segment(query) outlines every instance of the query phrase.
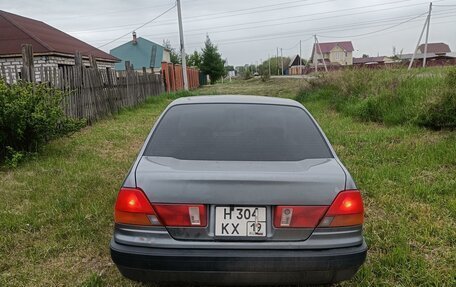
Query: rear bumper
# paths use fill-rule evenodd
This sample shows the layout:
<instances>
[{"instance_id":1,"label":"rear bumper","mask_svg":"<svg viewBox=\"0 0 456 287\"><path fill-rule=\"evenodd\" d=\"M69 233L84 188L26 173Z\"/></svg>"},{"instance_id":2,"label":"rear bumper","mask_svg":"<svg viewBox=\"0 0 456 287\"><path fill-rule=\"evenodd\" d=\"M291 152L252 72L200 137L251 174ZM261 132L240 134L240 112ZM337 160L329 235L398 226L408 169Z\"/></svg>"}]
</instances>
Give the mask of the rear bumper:
<instances>
[{"instance_id":1,"label":"rear bumper","mask_svg":"<svg viewBox=\"0 0 456 287\"><path fill-rule=\"evenodd\" d=\"M287 284L322 284L338 282L349 279L354 275L365 260L367 252L367 246L365 242L359 246L324 250L241 250L219 249L173 249L138 247L119 244L111 240L111 256L114 262L125 277L138 281L169 283L202 284L233 285L264 285Z\"/></svg>"}]
</instances>

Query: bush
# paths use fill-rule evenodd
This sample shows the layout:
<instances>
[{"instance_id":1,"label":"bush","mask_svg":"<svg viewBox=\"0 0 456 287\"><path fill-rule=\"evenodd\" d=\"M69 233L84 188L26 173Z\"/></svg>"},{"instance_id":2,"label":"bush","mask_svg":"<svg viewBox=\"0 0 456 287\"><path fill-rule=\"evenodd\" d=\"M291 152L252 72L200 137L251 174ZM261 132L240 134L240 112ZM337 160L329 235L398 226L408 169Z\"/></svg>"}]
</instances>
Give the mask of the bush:
<instances>
[{"instance_id":1,"label":"bush","mask_svg":"<svg viewBox=\"0 0 456 287\"><path fill-rule=\"evenodd\" d=\"M246 69L243 75L244 80L248 80L252 78L253 77L251 71L248 69Z\"/></svg>"},{"instance_id":2,"label":"bush","mask_svg":"<svg viewBox=\"0 0 456 287\"><path fill-rule=\"evenodd\" d=\"M270 80L271 76L270 77L269 71L266 71L262 73L261 76L261 80L262 82L266 82Z\"/></svg>"},{"instance_id":3,"label":"bush","mask_svg":"<svg viewBox=\"0 0 456 287\"><path fill-rule=\"evenodd\" d=\"M47 87L45 84L34 84L22 82L15 84L9 85L0 79L0 162L5 162L11 166L15 166L23 158L25 154L38 151L41 146L46 142L52 139L69 133L77 130L84 126L85 122L80 120L70 119L66 117L60 105L64 95L60 90Z\"/></svg>"},{"instance_id":4,"label":"bush","mask_svg":"<svg viewBox=\"0 0 456 287\"><path fill-rule=\"evenodd\" d=\"M447 128L454 129L456 128L456 68L452 68L447 74L445 80L445 85L443 91L441 91L441 95L439 95L432 100L428 101L425 105L422 112L418 118L418 123L424 126L435 129Z\"/></svg>"}]
</instances>

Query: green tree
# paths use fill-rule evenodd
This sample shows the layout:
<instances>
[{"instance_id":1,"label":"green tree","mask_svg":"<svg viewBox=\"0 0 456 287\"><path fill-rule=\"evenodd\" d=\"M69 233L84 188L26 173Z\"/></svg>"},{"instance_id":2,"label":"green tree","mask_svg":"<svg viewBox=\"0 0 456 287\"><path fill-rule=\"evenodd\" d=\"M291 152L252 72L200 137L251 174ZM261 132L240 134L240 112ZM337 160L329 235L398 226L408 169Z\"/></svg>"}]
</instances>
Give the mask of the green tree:
<instances>
[{"instance_id":1,"label":"green tree","mask_svg":"<svg viewBox=\"0 0 456 287\"><path fill-rule=\"evenodd\" d=\"M169 40L163 40L163 47L169 50L170 50L170 59L171 63L176 64L181 64L181 57L180 53L177 52L175 48L173 48Z\"/></svg>"},{"instance_id":2,"label":"green tree","mask_svg":"<svg viewBox=\"0 0 456 287\"><path fill-rule=\"evenodd\" d=\"M200 66L201 71L209 75L211 84L213 84L218 80L223 77L226 73L224 65L225 63L220 54L216 45L213 44L208 35L205 42L205 46L202 51L202 57L201 68Z\"/></svg>"},{"instance_id":3,"label":"green tree","mask_svg":"<svg viewBox=\"0 0 456 287\"><path fill-rule=\"evenodd\" d=\"M198 51L194 51L192 54L188 55L186 55L187 62L187 66L192 66L196 67L201 68L202 57L201 53L198 53Z\"/></svg>"}]
</instances>

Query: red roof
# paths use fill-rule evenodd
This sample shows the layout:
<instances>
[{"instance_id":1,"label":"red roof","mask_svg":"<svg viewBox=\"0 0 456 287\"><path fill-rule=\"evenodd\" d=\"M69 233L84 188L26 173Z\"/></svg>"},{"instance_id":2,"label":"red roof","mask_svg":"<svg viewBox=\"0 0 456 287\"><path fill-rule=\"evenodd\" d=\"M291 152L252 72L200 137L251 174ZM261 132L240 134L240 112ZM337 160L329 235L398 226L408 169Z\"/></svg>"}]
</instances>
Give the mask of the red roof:
<instances>
[{"instance_id":1,"label":"red roof","mask_svg":"<svg viewBox=\"0 0 456 287\"><path fill-rule=\"evenodd\" d=\"M47 54L63 54L71 56L77 51L81 52L83 56L93 55L95 58L112 62L118 62L117 58L90 45L59 30L40 21L35 20L10 13L0 10L0 55L16 55L21 54L21 44L32 44L34 53Z\"/></svg>"},{"instance_id":2,"label":"red roof","mask_svg":"<svg viewBox=\"0 0 456 287\"><path fill-rule=\"evenodd\" d=\"M354 50L353 46L351 41L343 41L341 42L335 42L319 43L319 47L315 44L314 43L314 47L318 54L319 52L320 54L320 49L322 53L329 53L334 47L338 46L345 50L347 52L353 52Z\"/></svg>"},{"instance_id":3,"label":"red roof","mask_svg":"<svg viewBox=\"0 0 456 287\"><path fill-rule=\"evenodd\" d=\"M450 53L451 51L448 45L444 43L428 43L427 52L428 53L434 53L438 54L445 53ZM424 53L425 48L425 44L421 44L418 48L421 53Z\"/></svg>"}]
</instances>

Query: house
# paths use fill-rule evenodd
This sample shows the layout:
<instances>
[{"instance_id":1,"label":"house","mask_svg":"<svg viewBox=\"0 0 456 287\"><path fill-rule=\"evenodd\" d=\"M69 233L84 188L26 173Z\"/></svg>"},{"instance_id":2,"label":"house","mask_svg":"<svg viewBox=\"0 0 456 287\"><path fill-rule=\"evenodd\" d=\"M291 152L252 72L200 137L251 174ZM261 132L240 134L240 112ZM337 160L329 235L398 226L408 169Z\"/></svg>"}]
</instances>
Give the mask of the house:
<instances>
[{"instance_id":1,"label":"house","mask_svg":"<svg viewBox=\"0 0 456 287\"><path fill-rule=\"evenodd\" d=\"M425 54L426 56L426 66L452 66L456 65L456 53L452 52L448 53L439 54L433 53L426 53L428 54L421 53L417 53L414 58L414 66L421 66L423 62ZM414 54L402 54L397 56L400 60L408 64L411 60Z\"/></svg>"},{"instance_id":2,"label":"house","mask_svg":"<svg viewBox=\"0 0 456 287\"><path fill-rule=\"evenodd\" d=\"M94 47L55 28L43 22L14 14L0 10L0 67L1 71L5 71L7 76L7 82L14 82L21 76L20 71L22 64L22 58L21 56L23 44L31 44L33 49L35 72L36 81L41 81L40 71L39 67L58 68L64 66L69 66L74 65L74 56L76 51L80 52L83 57L83 64L90 67L89 56L92 55L97 61L97 65L99 69L112 68L119 59Z\"/></svg>"},{"instance_id":3,"label":"house","mask_svg":"<svg viewBox=\"0 0 456 287\"><path fill-rule=\"evenodd\" d=\"M170 51L162 46L151 41L141 37L137 37L134 31L132 40L125 43L111 50L110 54L120 59L122 61L116 64L116 70L125 70L125 62L129 61L134 70L140 70L144 67L155 72L161 72L161 62L170 62Z\"/></svg>"},{"instance_id":4,"label":"house","mask_svg":"<svg viewBox=\"0 0 456 287\"><path fill-rule=\"evenodd\" d=\"M344 41L340 42L330 42L324 43L314 44L311 57L313 63L317 62L319 63L323 63L323 58L327 66L328 65L340 65L344 66L353 64L353 58L352 53L354 49L351 41Z\"/></svg>"},{"instance_id":5,"label":"house","mask_svg":"<svg viewBox=\"0 0 456 287\"><path fill-rule=\"evenodd\" d=\"M439 42L441 43L428 43L427 48L427 53L442 54L451 53L451 50L448 44ZM423 54L425 49L425 44L421 44L420 46L419 44L418 51L416 52Z\"/></svg>"},{"instance_id":6,"label":"house","mask_svg":"<svg viewBox=\"0 0 456 287\"><path fill-rule=\"evenodd\" d=\"M288 71L287 74L290 75L303 75L306 67L302 63L301 57L298 54L294 56L290 62L290 63L287 70Z\"/></svg>"},{"instance_id":7,"label":"house","mask_svg":"<svg viewBox=\"0 0 456 287\"><path fill-rule=\"evenodd\" d=\"M369 57L353 58L353 65L358 66L369 65L388 64L393 63L396 61L391 58L384 56L378 56L376 57Z\"/></svg>"}]
</instances>

